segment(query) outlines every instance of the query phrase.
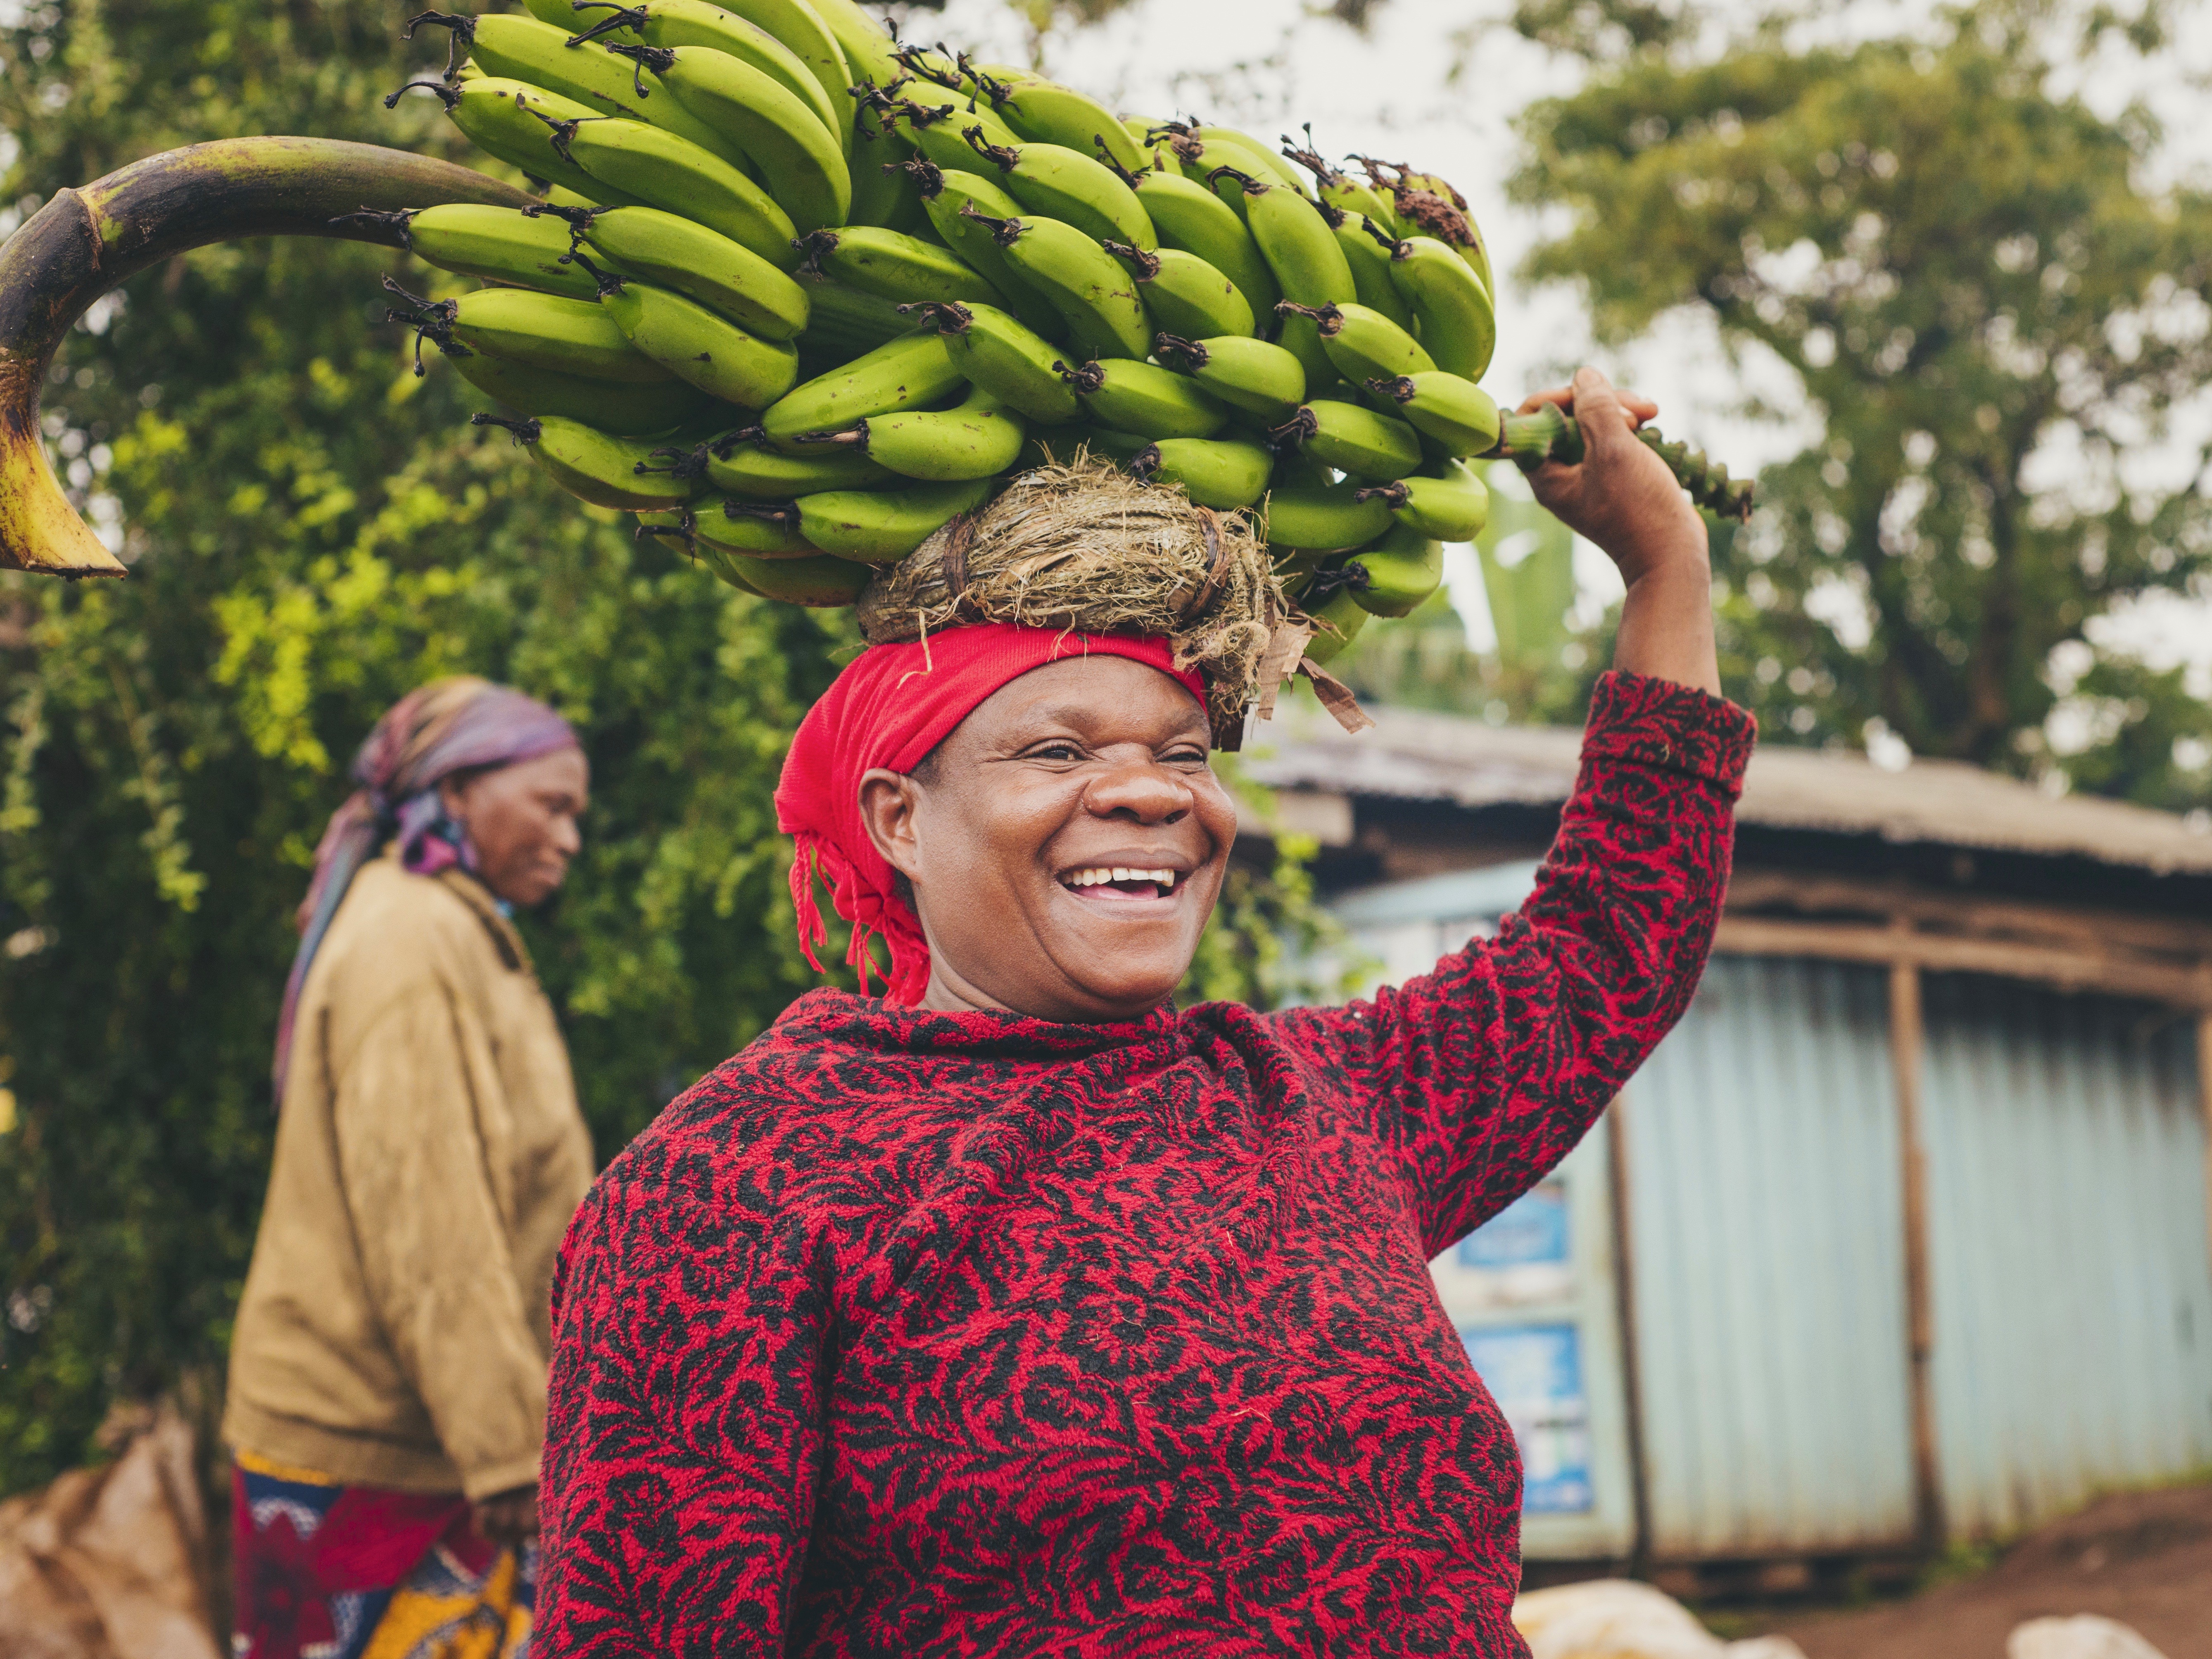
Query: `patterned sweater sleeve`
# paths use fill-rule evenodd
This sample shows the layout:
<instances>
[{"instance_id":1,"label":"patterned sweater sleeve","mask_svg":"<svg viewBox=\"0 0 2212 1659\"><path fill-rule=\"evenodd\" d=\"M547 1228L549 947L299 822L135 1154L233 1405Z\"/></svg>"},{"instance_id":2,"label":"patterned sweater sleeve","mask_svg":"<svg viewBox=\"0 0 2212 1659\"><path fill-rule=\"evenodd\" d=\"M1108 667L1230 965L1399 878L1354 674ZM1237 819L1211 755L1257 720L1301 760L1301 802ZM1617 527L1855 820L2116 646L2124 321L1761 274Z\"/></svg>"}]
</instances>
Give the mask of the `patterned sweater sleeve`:
<instances>
[{"instance_id":1,"label":"patterned sweater sleeve","mask_svg":"<svg viewBox=\"0 0 2212 1659\"><path fill-rule=\"evenodd\" d=\"M829 1297L821 1292L811 1249L748 1202L760 1194L717 1194L707 1158L678 1154L651 1130L603 1174L571 1226L554 1288L555 1349L541 1491L542 1561L534 1647L567 1659L643 1659L711 1652L720 1659L783 1655L811 1530L822 1445L820 1394Z\"/></svg>"},{"instance_id":2,"label":"patterned sweater sleeve","mask_svg":"<svg viewBox=\"0 0 2212 1659\"><path fill-rule=\"evenodd\" d=\"M1530 1188L1571 1148L1686 1009L1705 966L1725 893L1733 837L1733 809L1755 732L1749 714L1721 699L1668 682L1617 672L1601 678L1593 698L1577 785L1528 902L1498 929L1401 987L1341 1007L1285 1015L1284 1033L1369 1116L1368 1127L1395 1156L1430 1254L1464 1236Z\"/></svg>"}]
</instances>

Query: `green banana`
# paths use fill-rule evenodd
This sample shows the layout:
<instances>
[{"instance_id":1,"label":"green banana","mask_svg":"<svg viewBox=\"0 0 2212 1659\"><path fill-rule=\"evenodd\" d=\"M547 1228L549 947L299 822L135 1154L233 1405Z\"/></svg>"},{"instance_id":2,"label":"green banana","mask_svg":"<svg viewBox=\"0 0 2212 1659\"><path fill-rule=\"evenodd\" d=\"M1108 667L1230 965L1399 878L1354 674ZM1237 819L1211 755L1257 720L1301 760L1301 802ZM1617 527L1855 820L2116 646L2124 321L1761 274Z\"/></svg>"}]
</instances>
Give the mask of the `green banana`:
<instances>
[{"instance_id":1,"label":"green banana","mask_svg":"<svg viewBox=\"0 0 2212 1659\"><path fill-rule=\"evenodd\" d=\"M1309 607L1309 615L1321 626L1304 647L1304 659L1316 665L1324 665L1344 650L1370 619L1370 613L1359 606L1349 586L1337 586L1319 607Z\"/></svg>"},{"instance_id":2,"label":"green banana","mask_svg":"<svg viewBox=\"0 0 2212 1659\"><path fill-rule=\"evenodd\" d=\"M1399 235L1431 235L1451 246L1480 280L1485 294L1495 295L1495 285L1486 246L1463 195L1438 176L1412 170L1404 164L1382 163L1371 157L1358 156L1373 182L1389 194Z\"/></svg>"},{"instance_id":3,"label":"green banana","mask_svg":"<svg viewBox=\"0 0 2212 1659\"><path fill-rule=\"evenodd\" d=\"M997 304L1001 297L993 284L949 249L902 233L872 227L847 226L834 229L820 229L800 240L802 274L835 278L848 287L902 304L959 301Z\"/></svg>"},{"instance_id":4,"label":"green banana","mask_svg":"<svg viewBox=\"0 0 2212 1659\"><path fill-rule=\"evenodd\" d=\"M1151 252L1109 240L1100 246L1128 266L1136 279L1140 300L1158 326L1180 337L1196 338L1252 334L1257 332L1253 312L1240 291L1224 274L1194 254L1170 247Z\"/></svg>"},{"instance_id":5,"label":"green banana","mask_svg":"<svg viewBox=\"0 0 2212 1659\"><path fill-rule=\"evenodd\" d=\"M957 407L940 411L912 410L864 419L841 431L805 434L805 441L818 444L848 444L902 477L935 483L953 483L992 477L1009 466L1019 453L1026 432L1025 423L990 393L975 386Z\"/></svg>"},{"instance_id":6,"label":"green banana","mask_svg":"<svg viewBox=\"0 0 2212 1659\"><path fill-rule=\"evenodd\" d=\"M969 100L969 108L953 101L927 102L899 94L912 81L896 82L875 93L867 101L882 120L903 137L918 152L946 170L973 167L976 156L970 142L1004 147L1020 143L1018 137L994 114ZM975 142L966 137L971 130L980 135Z\"/></svg>"},{"instance_id":7,"label":"green banana","mask_svg":"<svg viewBox=\"0 0 2212 1659\"><path fill-rule=\"evenodd\" d=\"M763 71L729 53L700 46L668 47L617 46L608 51L635 61L674 102L711 129L757 167L771 195L799 234L846 222L852 194L849 167L832 131L823 127L805 102Z\"/></svg>"},{"instance_id":8,"label":"green banana","mask_svg":"<svg viewBox=\"0 0 2212 1659\"><path fill-rule=\"evenodd\" d=\"M1354 383L1431 372L1437 367L1413 335L1383 314L1358 303L1309 307L1285 301L1277 308L1286 315L1293 313L1313 320L1325 353L1336 372Z\"/></svg>"},{"instance_id":9,"label":"green banana","mask_svg":"<svg viewBox=\"0 0 2212 1659\"><path fill-rule=\"evenodd\" d=\"M830 556L799 558L765 560L738 554L720 555L728 578L763 598L811 608L842 608L855 603L872 576L867 566Z\"/></svg>"},{"instance_id":10,"label":"green banana","mask_svg":"<svg viewBox=\"0 0 2212 1659\"><path fill-rule=\"evenodd\" d=\"M944 169L919 155L904 165L932 226L951 250L1000 291L999 301L1030 329L1049 338L1065 336L1066 323L1042 295L1012 267L988 225L976 216L1007 220L1019 216L1020 205L988 179L971 172ZM963 207L974 207L976 215L963 214Z\"/></svg>"},{"instance_id":11,"label":"green banana","mask_svg":"<svg viewBox=\"0 0 2212 1659\"><path fill-rule=\"evenodd\" d=\"M802 530L811 542L841 557L871 563L889 563L905 556L954 516L981 507L993 495L993 480L987 478L959 483L923 484L907 489L873 492L825 491L798 499Z\"/></svg>"},{"instance_id":12,"label":"green banana","mask_svg":"<svg viewBox=\"0 0 2212 1659\"><path fill-rule=\"evenodd\" d=\"M682 538L687 551L696 551L697 545L761 559L787 559L821 556L821 550L806 543L799 531L798 511L789 503L776 506L746 501L704 499L668 511L638 514L641 526L667 542L671 532Z\"/></svg>"},{"instance_id":13,"label":"green banana","mask_svg":"<svg viewBox=\"0 0 2212 1659\"><path fill-rule=\"evenodd\" d=\"M788 501L800 495L823 491L872 488L893 482L898 476L862 454L848 450L822 450L795 456L778 452L745 435L750 428L709 442L703 462L704 475L710 484L732 495L768 501Z\"/></svg>"},{"instance_id":14,"label":"green banana","mask_svg":"<svg viewBox=\"0 0 2212 1659\"><path fill-rule=\"evenodd\" d=\"M1473 540L1487 524L1488 495L1482 480L1470 469L1456 460L1447 462L1431 476L1415 475L1362 491L1361 495L1379 497L1391 507L1399 526L1418 535L1458 544Z\"/></svg>"},{"instance_id":15,"label":"green banana","mask_svg":"<svg viewBox=\"0 0 2212 1659\"><path fill-rule=\"evenodd\" d=\"M798 378L798 350L791 342L762 340L685 295L640 282L610 276L603 283L600 304L635 348L675 375L714 396L748 410L762 410L790 391Z\"/></svg>"},{"instance_id":16,"label":"green banana","mask_svg":"<svg viewBox=\"0 0 2212 1659\"><path fill-rule=\"evenodd\" d=\"M1125 465L1132 462L1152 447L1152 441L1138 434L1120 432L1087 423L1033 427L1015 469L1023 471L1041 465L1068 463L1079 451L1087 449L1096 457Z\"/></svg>"},{"instance_id":17,"label":"green banana","mask_svg":"<svg viewBox=\"0 0 2212 1659\"><path fill-rule=\"evenodd\" d=\"M839 46L855 82L868 77L887 84L896 67L891 55L896 45L889 33L854 0L807 0Z\"/></svg>"},{"instance_id":18,"label":"green banana","mask_svg":"<svg viewBox=\"0 0 2212 1659\"><path fill-rule=\"evenodd\" d=\"M1159 246L1157 230L1132 189L1116 173L1090 155L1060 144L1030 142L994 144L971 134L969 141L978 155L997 169L996 182L1032 214L1065 222L1094 241L1117 240L1152 252Z\"/></svg>"},{"instance_id":19,"label":"green banana","mask_svg":"<svg viewBox=\"0 0 2212 1659\"><path fill-rule=\"evenodd\" d=\"M1099 153L1133 170L1146 164L1145 149L1106 107L1083 94L1027 70L1006 65L969 64L963 58L961 64L969 81L1002 119L1021 139L1059 144L1085 155Z\"/></svg>"},{"instance_id":20,"label":"green banana","mask_svg":"<svg viewBox=\"0 0 2212 1659\"><path fill-rule=\"evenodd\" d=\"M1012 267L1060 313L1078 346L1095 356L1142 359L1149 354L1153 332L1133 278L1094 240L1065 222L1049 218L994 218L964 207L963 212L988 227Z\"/></svg>"},{"instance_id":21,"label":"green banana","mask_svg":"<svg viewBox=\"0 0 2212 1659\"><path fill-rule=\"evenodd\" d=\"M1224 167L1215 176L1238 181L1244 193L1248 227L1287 300L1305 307L1357 302L1357 290L1346 258L1329 225L1313 202L1294 190L1272 185L1248 173ZM1284 319L1280 343L1297 356L1311 383L1325 384L1336 373L1321 345L1316 326L1307 317L1291 316Z\"/></svg>"},{"instance_id":22,"label":"green banana","mask_svg":"<svg viewBox=\"0 0 2212 1659\"><path fill-rule=\"evenodd\" d=\"M1337 483L1335 471L1302 450L1279 448L1274 451L1274 463L1270 488L1278 490L1329 488Z\"/></svg>"},{"instance_id":23,"label":"green banana","mask_svg":"<svg viewBox=\"0 0 2212 1659\"><path fill-rule=\"evenodd\" d=\"M1410 333L1415 326L1413 315L1390 276L1390 254L1399 239L1380 222L1360 213L1342 211L1324 202L1322 215L1331 226L1350 267L1359 303L1385 316Z\"/></svg>"},{"instance_id":24,"label":"green banana","mask_svg":"<svg viewBox=\"0 0 2212 1659\"><path fill-rule=\"evenodd\" d=\"M1239 439L1172 438L1154 442L1127 463L1128 471L1155 483L1181 485L1192 502L1217 510L1231 510L1254 506L1267 491L1273 459L1268 451L1256 443Z\"/></svg>"},{"instance_id":25,"label":"green banana","mask_svg":"<svg viewBox=\"0 0 2212 1659\"><path fill-rule=\"evenodd\" d=\"M966 385L934 333L918 331L892 340L832 371L799 386L764 411L760 422L765 439L779 447L799 441L801 434L845 428L858 421L929 405Z\"/></svg>"},{"instance_id":26,"label":"green banana","mask_svg":"<svg viewBox=\"0 0 2212 1659\"><path fill-rule=\"evenodd\" d=\"M638 84L633 65L597 46L570 48L571 32L526 16L495 13L471 16L431 13L415 19L409 27L425 22L453 28L457 46L465 44L488 76L517 80L586 106L596 116L617 116L645 123L692 142L732 166L744 160L718 132L668 98L656 98Z\"/></svg>"},{"instance_id":27,"label":"green banana","mask_svg":"<svg viewBox=\"0 0 2212 1659\"><path fill-rule=\"evenodd\" d=\"M1227 415L1222 404L1188 377L1150 363L1125 360L1088 362L1075 369L1060 366L1063 378L1092 417L1110 428L1140 434L1149 439L1212 438L1224 425Z\"/></svg>"},{"instance_id":28,"label":"green banana","mask_svg":"<svg viewBox=\"0 0 2212 1659\"><path fill-rule=\"evenodd\" d=\"M1155 340L1155 351L1163 364L1193 379L1223 402L1237 410L1277 422L1290 417L1305 399L1307 383L1305 370L1295 355L1284 347L1248 337L1225 337L1194 341L1162 332Z\"/></svg>"},{"instance_id":29,"label":"green banana","mask_svg":"<svg viewBox=\"0 0 2212 1659\"><path fill-rule=\"evenodd\" d=\"M1405 476L1420 465L1423 457L1418 433L1413 427L1356 404L1317 399L1300 408L1288 421L1273 430L1279 447L1297 448L1325 464L1363 479L1389 480Z\"/></svg>"},{"instance_id":30,"label":"green banana","mask_svg":"<svg viewBox=\"0 0 2212 1659\"><path fill-rule=\"evenodd\" d=\"M837 54L839 80L832 92L812 65L769 27L708 0L644 0L632 6L616 0L585 0L580 14L609 13L584 27L577 40L592 40L617 31L640 44L659 47L702 47L726 52L769 76L802 101L847 154L851 149L853 101L845 95L842 53ZM562 0L538 0L538 4L551 11ZM820 40L835 52L835 44L824 30ZM542 21L556 21L532 7Z\"/></svg>"},{"instance_id":31,"label":"green banana","mask_svg":"<svg viewBox=\"0 0 2212 1659\"><path fill-rule=\"evenodd\" d=\"M1179 173L1156 167L1127 176L1139 202L1154 224L1161 245L1190 252L1206 261L1237 286L1257 319L1270 317L1281 289L1241 216L1206 187Z\"/></svg>"},{"instance_id":32,"label":"green banana","mask_svg":"<svg viewBox=\"0 0 2212 1659\"><path fill-rule=\"evenodd\" d=\"M915 325L895 302L830 282L808 284L809 323L799 339L802 350L824 362L839 363L912 332Z\"/></svg>"},{"instance_id":33,"label":"green banana","mask_svg":"<svg viewBox=\"0 0 2212 1659\"><path fill-rule=\"evenodd\" d=\"M708 396L679 381L667 380L649 383L594 380L473 353L451 358L453 368L478 389L522 414L584 422L617 436L659 433L696 417L711 402Z\"/></svg>"},{"instance_id":34,"label":"green banana","mask_svg":"<svg viewBox=\"0 0 2212 1659\"><path fill-rule=\"evenodd\" d=\"M1477 382L1491 362L1496 338L1495 314L1490 295L1472 266L1444 242L1424 235L1401 240L1392 252L1391 277L1419 323L1421 342L1439 368Z\"/></svg>"},{"instance_id":35,"label":"green banana","mask_svg":"<svg viewBox=\"0 0 2212 1659\"><path fill-rule=\"evenodd\" d=\"M548 123L594 118L600 112L590 106L543 91L530 83L509 78L477 76L450 86L442 81L412 82L385 99L386 107L392 107L405 91L420 88L437 94L452 122L480 149L532 176L577 192L588 201L628 203L636 199L605 185L555 150L549 142Z\"/></svg>"},{"instance_id":36,"label":"green banana","mask_svg":"<svg viewBox=\"0 0 2212 1659\"><path fill-rule=\"evenodd\" d=\"M692 219L731 239L780 269L789 270L799 260L792 244L795 227L780 205L737 167L673 133L635 121L601 118L549 124L553 148L590 175L635 199Z\"/></svg>"},{"instance_id":37,"label":"green banana","mask_svg":"<svg viewBox=\"0 0 2212 1659\"><path fill-rule=\"evenodd\" d=\"M763 28L805 64L826 101L836 111L830 129L839 135L841 147L849 152L854 143L855 107L848 90L859 76L853 71L838 37L816 4L808 0L719 0L724 9Z\"/></svg>"},{"instance_id":38,"label":"green banana","mask_svg":"<svg viewBox=\"0 0 2212 1659\"><path fill-rule=\"evenodd\" d=\"M1328 550L1359 547L1387 532L1394 522L1388 504L1377 500L1359 501L1357 483L1272 488L1264 510L1267 539L1271 545L1285 548Z\"/></svg>"},{"instance_id":39,"label":"green banana","mask_svg":"<svg viewBox=\"0 0 2212 1659\"><path fill-rule=\"evenodd\" d=\"M873 575L867 567L828 555L770 558L728 550L694 532L687 535L682 529L658 529L641 525L641 532L696 558L722 581L757 597L814 608L839 608L854 604Z\"/></svg>"},{"instance_id":40,"label":"green banana","mask_svg":"<svg viewBox=\"0 0 2212 1659\"><path fill-rule=\"evenodd\" d=\"M948 356L970 384L989 392L1029 420L1062 425L1080 419L1082 409L1055 366L1063 354L1010 313L994 306L951 303L921 307L943 341Z\"/></svg>"},{"instance_id":41,"label":"green banana","mask_svg":"<svg viewBox=\"0 0 2212 1659\"><path fill-rule=\"evenodd\" d=\"M469 204L448 204L414 211L347 216L349 220L372 219L390 227L416 256L434 267L492 282L520 285L583 300L597 299L597 282L566 259L570 240L566 227L532 210Z\"/></svg>"},{"instance_id":42,"label":"green banana","mask_svg":"<svg viewBox=\"0 0 2212 1659\"><path fill-rule=\"evenodd\" d=\"M1313 173L1316 195L1322 204L1348 216L1370 217L1382 225L1394 238L1401 233L1389 197L1370 181L1353 179L1326 161L1315 147L1310 122L1304 126L1307 143L1300 147L1286 134L1280 137L1282 157Z\"/></svg>"},{"instance_id":43,"label":"green banana","mask_svg":"<svg viewBox=\"0 0 2212 1659\"><path fill-rule=\"evenodd\" d=\"M686 294L765 339L793 339L806 328L811 316L807 289L744 246L688 218L658 208L637 206L584 212L572 218L575 234L619 273L641 276Z\"/></svg>"},{"instance_id":44,"label":"green banana","mask_svg":"<svg viewBox=\"0 0 2212 1659\"><path fill-rule=\"evenodd\" d=\"M1294 172L1259 142L1231 129L1173 121L1161 124L1154 131L1168 135L1167 143L1185 176L1212 191L1242 218L1249 218L1249 204L1241 191L1222 184L1215 175L1224 167L1299 193L1302 186Z\"/></svg>"},{"instance_id":45,"label":"green banana","mask_svg":"<svg viewBox=\"0 0 2212 1659\"><path fill-rule=\"evenodd\" d=\"M665 382L674 377L632 347L611 317L599 304L516 288L489 289L433 303L407 294L386 280L386 288L416 306L414 313L388 312L389 319L407 322L445 349L452 343L509 362L588 379L648 384Z\"/></svg>"},{"instance_id":46,"label":"green banana","mask_svg":"<svg viewBox=\"0 0 2212 1659\"><path fill-rule=\"evenodd\" d=\"M1401 524L1345 561L1346 588L1361 609L1376 617L1400 617L1408 615L1432 595L1441 585L1443 574L1443 543Z\"/></svg>"},{"instance_id":47,"label":"green banana","mask_svg":"<svg viewBox=\"0 0 2212 1659\"><path fill-rule=\"evenodd\" d=\"M850 161L853 195L849 222L910 231L927 222L922 204L903 167L919 158L908 137L885 125L881 112L860 100L876 92L872 82L862 81L852 88L856 104L853 152Z\"/></svg>"},{"instance_id":48,"label":"green banana","mask_svg":"<svg viewBox=\"0 0 2212 1659\"><path fill-rule=\"evenodd\" d=\"M1395 403L1405 419L1457 457L1485 454L1498 446L1501 430L1500 411L1489 394L1463 377L1443 370L1366 382L1369 392Z\"/></svg>"},{"instance_id":49,"label":"green banana","mask_svg":"<svg viewBox=\"0 0 2212 1659\"><path fill-rule=\"evenodd\" d=\"M617 438L574 421L552 417L529 417L517 421L480 412L471 416L471 424L503 427L527 448L532 458L562 489L593 505L634 510L653 510L678 506L695 491L696 480L652 468L655 450L651 440Z\"/></svg>"}]
</instances>

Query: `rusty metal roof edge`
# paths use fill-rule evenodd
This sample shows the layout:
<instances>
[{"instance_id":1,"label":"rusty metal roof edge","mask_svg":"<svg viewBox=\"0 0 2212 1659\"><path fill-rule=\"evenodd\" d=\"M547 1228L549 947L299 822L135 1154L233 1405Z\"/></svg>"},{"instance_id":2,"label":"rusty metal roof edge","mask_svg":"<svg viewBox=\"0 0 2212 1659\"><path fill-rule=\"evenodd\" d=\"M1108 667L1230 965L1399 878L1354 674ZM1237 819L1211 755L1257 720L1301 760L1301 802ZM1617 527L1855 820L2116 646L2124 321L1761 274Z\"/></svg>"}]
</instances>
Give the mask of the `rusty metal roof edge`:
<instances>
[{"instance_id":1,"label":"rusty metal roof edge","mask_svg":"<svg viewBox=\"0 0 2212 1659\"><path fill-rule=\"evenodd\" d=\"M1739 822L1769 829L1869 836L1898 845L1924 844L2088 860L2164 874L2212 875L2212 835L2197 831L2180 816L2124 802L2071 795L2053 797L2025 782L1956 761L1917 758L1899 771L1878 768L1861 755L1768 744L1753 757L1738 811ZM1356 737L1346 737L1314 711L1293 705L1257 735L1247 769L1261 782L1359 797L1439 802L1467 806L1557 804L1570 793L1577 769L1581 733L1574 728L1509 726L1428 711L1370 706L1376 726Z\"/></svg>"}]
</instances>

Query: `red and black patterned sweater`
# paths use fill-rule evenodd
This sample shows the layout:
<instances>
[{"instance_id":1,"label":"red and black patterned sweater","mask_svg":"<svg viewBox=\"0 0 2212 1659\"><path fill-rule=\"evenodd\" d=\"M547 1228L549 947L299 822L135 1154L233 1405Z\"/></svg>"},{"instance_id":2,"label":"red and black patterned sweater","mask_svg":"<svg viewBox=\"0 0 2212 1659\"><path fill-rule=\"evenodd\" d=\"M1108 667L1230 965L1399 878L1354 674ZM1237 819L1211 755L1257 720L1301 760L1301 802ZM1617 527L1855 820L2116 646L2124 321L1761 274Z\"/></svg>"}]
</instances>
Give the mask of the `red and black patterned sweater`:
<instances>
[{"instance_id":1,"label":"red and black patterned sweater","mask_svg":"<svg viewBox=\"0 0 2212 1659\"><path fill-rule=\"evenodd\" d=\"M1272 1014L1215 1003L1115 1025L1059 1025L1006 1014L934 1014L819 990L672 1106L603 1173L570 1231L555 1293L556 1336L542 1498L547 1530L536 1644L544 1656L716 1656L1524 1655L1507 1616L1517 1585L1520 1462L1510 1432L1438 1304L1425 1264L1555 1166L1683 1011L1705 961L1727 879L1734 799L1753 738L1749 716L1722 701L1655 680L1612 674L1596 690L1578 784L1532 898L1499 932L1369 1002Z\"/></svg>"}]
</instances>

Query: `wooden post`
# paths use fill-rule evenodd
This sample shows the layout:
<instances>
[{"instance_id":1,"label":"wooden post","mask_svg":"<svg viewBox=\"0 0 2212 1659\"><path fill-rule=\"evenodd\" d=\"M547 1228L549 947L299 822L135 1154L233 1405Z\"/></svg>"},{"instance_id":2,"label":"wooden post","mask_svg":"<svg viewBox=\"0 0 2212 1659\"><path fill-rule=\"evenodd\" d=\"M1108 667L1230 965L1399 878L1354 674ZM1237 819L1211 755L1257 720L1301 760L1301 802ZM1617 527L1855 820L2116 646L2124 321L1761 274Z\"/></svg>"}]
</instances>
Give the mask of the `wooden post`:
<instances>
[{"instance_id":1,"label":"wooden post","mask_svg":"<svg viewBox=\"0 0 2212 1659\"><path fill-rule=\"evenodd\" d=\"M1899 1143L1916 1534L1922 1550L1932 1555L1942 1547L1944 1532L1931 1373L1934 1335L1929 1254L1926 1158L1922 1121L1921 1093L1924 1044L1921 975L1916 963L1901 959L1892 963L1890 983L1890 1027Z\"/></svg>"},{"instance_id":2,"label":"wooden post","mask_svg":"<svg viewBox=\"0 0 2212 1659\"><path fill-rule=\"evenodd\" d=\"M1620 1347L1632 1512L1633 1536L1629 1569L1631 1577L1648 1578L1652 1547L1650 1497L1642 1410L1637 1329L1632 1200L1626 1125L1626 1096L1617 1096L1606 1115L1609 1194L1612 1212L1617 1324Z\"/></svg>"}]
</instances>

